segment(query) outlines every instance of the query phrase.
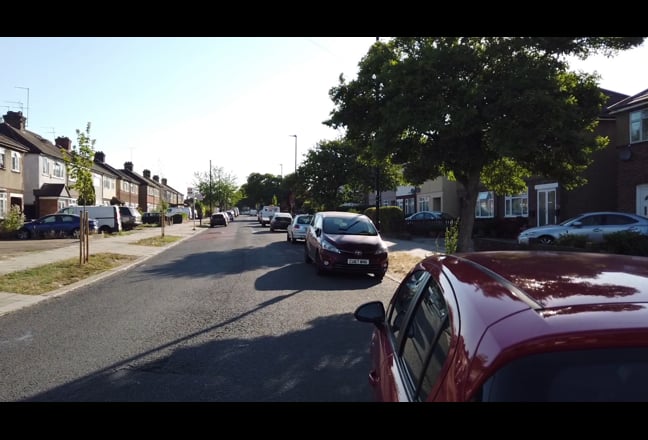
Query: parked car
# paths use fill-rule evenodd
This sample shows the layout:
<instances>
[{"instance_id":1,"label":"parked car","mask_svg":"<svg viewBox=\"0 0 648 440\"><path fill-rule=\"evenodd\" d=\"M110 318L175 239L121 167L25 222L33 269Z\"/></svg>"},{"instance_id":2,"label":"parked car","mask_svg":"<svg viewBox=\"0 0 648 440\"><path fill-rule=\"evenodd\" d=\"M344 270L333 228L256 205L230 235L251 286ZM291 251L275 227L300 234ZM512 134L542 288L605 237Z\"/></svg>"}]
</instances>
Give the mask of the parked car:
<instances>
[{"instance_id":1,"label":"parked car","mask_svg":"<svg viewBox=\"0 0 648 440\"><path fill-rule=\"evenodd\" d=\"M161 225L161 214L158 212L146 212L142 214L142 224L154 224ZM171 224L173 216L165 215L167 224ZM178 215L177 213L173 215Z\"/></svg>"},{"instance_id":2,"label":"parked car","mask_svg":"<svg viewBox=\"0 0 648 440\"><path fill-rule=\"evenodd\" d=\"M17 238L21 239L38 238L62 238L66 237L79 238L80 234L81 218L79 215L71 214L63 214L57 213L43 216L35 220L25 223L16 233ZM89 232L92 234L99 232L98 220L91 218L88 219L89 227Z\"/></svg>"},{"instance_id":3,"label":"parked car","mask_svg":"<svg viewBox=\"0 0 648 440\"><path fill-rule=\"evenodd\" d=\"M596 243L602 243L606 234L622 231L633 231L648 235L648 218L638 215L628 213L616 212L592 212L582 214L564 221L557 225L547 225L526 229L518 235L518 244L529 244L535 242L543 244L551 244L560 237L567 234L585 236L589 242Z\"/></svg>"},{"instance_id":4,"label":"parked car","mask_svg":"<svg viewBox=\"0 0 648 440\"><path fill-rule=\"evenodd\" d=\"M294 216L293 220L287 228L287 241L294 243L298 240L305 240L307 229L314 215L306 214L299 214Z\"/></svg>"},{"instance_id":5,"label":"parked car","mask_svg":"<svg viewBox=\"0 0 648 440\"><path fill-rule=\"evenodd\" d=\"M443 235L447 227L449 227L455 219L455 217L447 213L439 211L420 211L405 218L405 227L408 232L415 235Z\"/></svg>"},{"instance_id":6,"label":"parked car","mask_svg":"<svg viewBox=\"0 0 648 440\"><path fill-rule=\"evenodd\" d=\"M76 205L72 206L69 206L59 209L58 213L80 215L84 211L88 211L88 216L97 220L98 222L99 231L106 234L111 233L117 233L123 231L122 221L119 207L115 205L101 205L87 206Z\"/></svg>"},{"instance_id":7,"label":"parked car","mask_svg":"<svg viewBox=\"0 0 648 440\"><path fill-rule=\"evenodd\" d=\"M388 250L373 222L366 215L347 212L328 211L315 213L307 231L304 249L305 263L314 263L319 275L332 272L372 273L378 280L382 280L388 269Z\"/></svg>"},{"instance_id":8,"label":"parked car","mask_svg":"<svg viewBox=\"0 0 648 440\"><path fill-rule=\"evenodd\" d=\"M218 213L213 213L210 218L210 227L214 227L218 225L227 226L229 222L227 214L222 212L216 212Z\"/></svg>"},{"instance_id":9,"label":"parked car","mask_svg":"<svg viewBox=\"0 0 648 440\"><path fill-rule=\"evenodd\" d=\"M119 206L120 215L121 215L122 228L125 230L131 230L138 226L142 225L142 216L136 208L129 207L125 206Z\"/></svg>"},{"instance_id":10,"label":"parked car","mask_svg":"<svg viewBox=\"0 0 648 440\"><path fill-rule=\"evenodd\" d=\"M399 285L386 309L381 301L367 302L356 309L355 318L375 325L370 346L371 369L368 380L377 401L648 401L648 258L610 254L533 251L493 251L430 256L415 265Z\"/></svg>"},{"instance_id":11,"label":"parked car","mask_svg":"<svg viewBox=\"0 0 648 440\"><path fill-rule=\"evenodd\" d=\"M277 212L270 218L269 228L271 232L273 232L278 229L287 230L293 219L291 214L287 212Z\"/></svg>"}]
</instances>

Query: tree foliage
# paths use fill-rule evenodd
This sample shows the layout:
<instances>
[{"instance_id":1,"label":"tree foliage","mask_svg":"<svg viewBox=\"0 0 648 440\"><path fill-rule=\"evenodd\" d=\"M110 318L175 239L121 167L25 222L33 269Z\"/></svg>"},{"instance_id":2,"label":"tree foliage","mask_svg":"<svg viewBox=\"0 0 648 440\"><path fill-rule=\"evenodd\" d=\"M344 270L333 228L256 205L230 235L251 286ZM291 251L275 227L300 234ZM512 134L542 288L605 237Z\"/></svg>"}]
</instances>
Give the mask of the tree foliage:
<instances>
[{"instance_id":1,"label":"tree foliage","mask_svg":"<svg viewBox=\"0 0 648 440\"><path fill-rule=\"evenodd\" d=\"M582 173L590 163L591 154L606 145L607 139L596 135L597 118L606 100L594 75L569 71L566 56L573 55L583 57L602 52L609 56L640 44L644 38L574 37L399 37L386 42L376 42L360 62L357 79L347 82L341 75L339 85L330 90L335 107L327 124L335 128L345 127L347 139L358 145L366 145L365 154L379 160L387 159L403 166L405 180L416 185L443 175L456 180L463 186L458 251L472 249L471 233L474 222L474 208L481 183L487 183L501 194L518 193L524 179L532 175L558 179L564 187L571 188L583 184Z\"/></svg>"},{"instance_id":2,"label":"tree foliage","mask_svg":"<svg viewBox=\"0 0 648 440\"><path fill-rule=\"evenodd\" d=\"M389 160L375 161L371 158L362 156L364 149L358 147L356 143L346 139L340 139L329 141L320 141L313 149L308 151L304 160L299 168L299 178L313 204L321 209L334 209L347 202L364 203L368 192L376 189L376 168L380 171L379 176L381 188L394 188L400 181L399 168L394 166Z\"/></svg>"},{"instance_id":3,"label":"tree foliage","mask_svg":"<svg viewBox=\"0 0 648 440\"><path fill-rule=\"evenodd\" d=\"M90 137L91 122L87 122L85 131L76 130L78 144L73 146L71 153L64 148L60 149L63 156L70 181L75 182L69 186L78 192L78 205L94 205L96 202L96 196L93 181L92 172L92 168L95 152L94 147L96 140Z\"/></svg>"},{"instance_id":4,"label":"tree foliage","mask_svg":"<svg viewBox=\"0 0 648 440\"><path fill-rule=\"evenodd\" d=\"M202 203L211 210L218 207L222 210L228 209L234 206L239 200L238 187L236 183L236 179L234 175L225 171L220 167L212 166L212 170L205 172L194 172L194 185L198 190L198 192L204 196Z\"/></svg>"}]
</instances>

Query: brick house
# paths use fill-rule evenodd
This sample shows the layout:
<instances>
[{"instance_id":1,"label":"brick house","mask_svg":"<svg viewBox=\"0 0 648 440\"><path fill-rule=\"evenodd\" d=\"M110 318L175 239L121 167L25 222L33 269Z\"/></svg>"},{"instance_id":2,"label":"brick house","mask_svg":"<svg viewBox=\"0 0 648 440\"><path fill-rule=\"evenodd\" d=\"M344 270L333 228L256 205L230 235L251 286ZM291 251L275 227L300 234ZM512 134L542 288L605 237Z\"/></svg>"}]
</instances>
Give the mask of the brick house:
<instances>
[{"instance_id":1,"label":"brick house","mask_svg":"<svg viewBox=\"0 0 648 440\"><path fill-rule=\"evenodd\" d=\"M3 117L4 122L0 124L0 133L29 150L24 154L23 167L23 174L24 196L23 204L24 214L27 219L36 218L54 212L70 203L72 199L71 194L65 189L67 176L65 162L59 148L50 141L33 132L26 129L26 119L21 112L8 111Z\"/></svg>"},{"instance_id":2,"label":"brick house","mask_svg":"<svg viewBox=\"0 0 648 440\"><path fill-rule=\"evenodd\" d=\"M4 219L12 206L18 206L21 213L24 208L24 180L23 173L24 168L23 161L28 149L12 139L0 133L0 220Z\"/></svg>"},{"instance_id":3,"label":"brick house","mask_svg":"<svg viewBox=\"0 0 648 440\"><path fill-rule=\"evenodd\" d=\"M617 153L617 157L615 161L618 172L618 178L616 188L619 211L639 214L648 217L648 89L609 106L609 113L615 117L616 125L615 145Z\"/></svg>"},{"instance_id":4,"label":"brick house","mask_svg":"<svg viewBox=\"0 0 648 440\"><path fill-rule=\"evenodd\" d=\"M137 208L139 204L139 182L130 175L121 170L115 168L105 162L105 153L100 151L95 152L94 161L96 166L115 176L116 176L116 189L114 199L109 200L111 204L117 204L133 208Z\"/></svg>"}]
</instances>

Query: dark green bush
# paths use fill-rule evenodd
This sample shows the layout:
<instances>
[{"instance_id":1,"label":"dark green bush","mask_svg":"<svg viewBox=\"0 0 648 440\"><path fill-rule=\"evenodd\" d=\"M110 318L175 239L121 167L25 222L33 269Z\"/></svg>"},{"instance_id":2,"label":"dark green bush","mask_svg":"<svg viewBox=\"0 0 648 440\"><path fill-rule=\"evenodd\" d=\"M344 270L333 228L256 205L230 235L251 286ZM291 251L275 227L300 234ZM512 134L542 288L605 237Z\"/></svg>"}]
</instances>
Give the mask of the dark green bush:
<instances>
[{"instance_id":1,"label":"dark green bush","mask_svg":"<svg viewBox=\"0 0 648 440\"><path fill-rule=\"evenodd\" d=\"M648 236L634 231L621 231L604 235L604 241L603 248L605 252L620 254L640 256L648 256Z\"/></svg>"},{"instance_id":2,"label":"dark green bush","mask_svg":"<svg viewBox=\"0 0 648 440\"><path fill-rule=\"evenodd\" d=\"M561 236L555 241L555 245L560 246L572 247L579 248L585 248L587 245L587 237L583 235L571 234L566 234Z\"/></svg>"},{"instance_id":3,"label":"dark green bush","mask_svg":"<svg viewBox=\"0 0 648 440\"><path fill-rule=\"evenodd\" d=\"M376 225L380 230L381 234L395 233L404 231L404 215L402 209L396 206L382 206L380 209L380 225L377 224L376 217L376 208L374 207L367 208L364 212Z\"/></svg>"}]
</instances>

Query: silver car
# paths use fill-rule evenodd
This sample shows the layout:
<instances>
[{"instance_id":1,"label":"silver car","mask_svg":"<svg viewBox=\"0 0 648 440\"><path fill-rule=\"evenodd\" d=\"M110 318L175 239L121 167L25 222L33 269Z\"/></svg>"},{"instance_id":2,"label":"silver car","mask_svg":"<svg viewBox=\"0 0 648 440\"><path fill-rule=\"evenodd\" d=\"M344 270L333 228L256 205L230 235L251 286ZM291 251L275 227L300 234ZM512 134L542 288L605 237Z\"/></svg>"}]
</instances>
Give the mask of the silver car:
<instances>
[{"instance_id":1,"label":"silver car","mask_svg":"<svg viewBox=\"0 0 648 440\"><path fill-rule=\"evenodd\" d=\"M604 236L611 233L623 231L632 231L648 235L648 218L638 215L628 213L616 212L593 212L582 214L567 220L557 225L546 225L538 227L530 228L519 234L518 239L518 244L528 244L532 242L544 244L551 244L560 237L567 234L586 236L588 241L594 243L600 243L604 241Z\"/></svg>"},{"instance_id":2,"label":"silver car","mask_svg":"<svg viewBox=\"0 0 648 440\"><path fill-rule=\"evenodd\" d=\"M291 223L287 229L287 241L294 243L298 240L305 240L308 227L311 221L313 216L309 214L297 214L293 219Z\"/></svg>"}]
</instances>

